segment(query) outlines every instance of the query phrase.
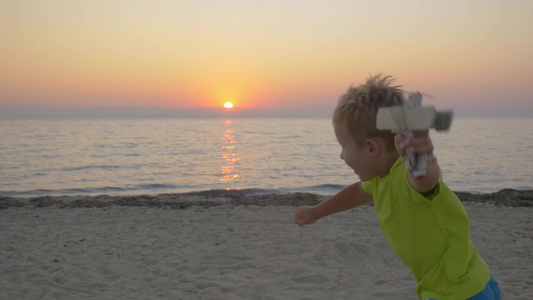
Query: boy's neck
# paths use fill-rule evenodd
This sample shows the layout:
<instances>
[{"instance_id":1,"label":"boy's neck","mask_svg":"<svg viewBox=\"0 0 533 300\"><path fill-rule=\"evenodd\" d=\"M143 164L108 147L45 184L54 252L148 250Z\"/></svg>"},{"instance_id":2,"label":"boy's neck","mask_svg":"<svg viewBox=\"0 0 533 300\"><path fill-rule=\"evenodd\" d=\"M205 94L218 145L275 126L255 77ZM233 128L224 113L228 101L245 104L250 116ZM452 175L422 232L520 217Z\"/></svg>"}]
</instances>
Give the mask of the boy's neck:
<instances>
[{"instance_id":1,"label":"boy's neck","mask_svg":"<svg viewBox=\"0 0 533 300\"><path fill-rule=\"evenodd\" d=\"M395 151L391 151L393 152L384 153L382 159L379 161L381 162L379 166L378 165L379 175L382 178L387 176L390 172L390 170L399 157L399 154Z\"/></svg>"}]
</instances>

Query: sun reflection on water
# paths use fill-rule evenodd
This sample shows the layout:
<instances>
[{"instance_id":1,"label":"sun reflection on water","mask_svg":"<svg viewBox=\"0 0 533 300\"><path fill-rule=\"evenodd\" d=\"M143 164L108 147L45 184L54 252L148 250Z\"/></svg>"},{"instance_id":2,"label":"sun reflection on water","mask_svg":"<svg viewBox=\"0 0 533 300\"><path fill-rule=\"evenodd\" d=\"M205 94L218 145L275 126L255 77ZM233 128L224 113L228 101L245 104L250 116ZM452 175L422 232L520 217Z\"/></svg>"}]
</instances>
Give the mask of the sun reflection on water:
<instances>
[{"instance_id":1,"label":"sun reflection on water","mask_svg":"<svg viewBox=\"0 0 533 300\"><path fill-rule=\"evenodd\" d=\"M221 167L220 172L222 176L219 183L228 184L241 177L237 171L236 166L241 159L237 152L235 136L235 133L232 127L232 120L225 120L224 123L226 127L223 136L223 142L221 158L223 158L224 163Z\"/></svg>"}]
</instances>

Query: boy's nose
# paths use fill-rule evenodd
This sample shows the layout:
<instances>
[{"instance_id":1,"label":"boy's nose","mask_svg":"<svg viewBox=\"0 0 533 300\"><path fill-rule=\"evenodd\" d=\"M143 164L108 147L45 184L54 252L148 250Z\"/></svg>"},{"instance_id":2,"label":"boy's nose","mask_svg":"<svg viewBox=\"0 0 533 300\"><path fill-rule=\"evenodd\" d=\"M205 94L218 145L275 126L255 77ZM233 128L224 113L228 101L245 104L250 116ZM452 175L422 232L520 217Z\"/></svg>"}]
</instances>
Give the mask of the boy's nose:
<instances>
[{"instance_id":1,"label":"boy's nose","mask_svg":"<svg viewBox=\"0 0 533 300\"><path fill-rule=\"evenodd\" d=\"M344 151L342 150L340 154L340 159L344 160Z\"/></svg>"}]
</instances>

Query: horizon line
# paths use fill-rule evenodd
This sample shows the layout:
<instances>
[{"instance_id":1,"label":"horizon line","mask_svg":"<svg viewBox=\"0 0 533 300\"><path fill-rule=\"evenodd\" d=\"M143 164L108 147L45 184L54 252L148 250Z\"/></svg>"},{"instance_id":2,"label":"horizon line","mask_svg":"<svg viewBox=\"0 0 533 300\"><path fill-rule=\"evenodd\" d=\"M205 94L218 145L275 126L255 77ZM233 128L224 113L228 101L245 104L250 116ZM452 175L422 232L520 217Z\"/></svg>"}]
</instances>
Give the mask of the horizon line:
<instances>
[{"instance_id":1,"label":"horizon line","mask_svg":"<svg viewBox=\"0 0 533 300\"><path fill-rule=\"evenodd\" d=\"M138 106L75 106L59 107L39 105L26 105L0 104L0 120L63 119L150 119L160 118L162 119L177 118L289 118L331 118L335 107L327 108L322 107L290 108L235 108L229 109L222 107L201 107L197 108L189 107ZM455 110L455 118L508 118L531 119L533 116L524 111L496 111L498 112L475 110Z\"/></svg>"}]
</instances>

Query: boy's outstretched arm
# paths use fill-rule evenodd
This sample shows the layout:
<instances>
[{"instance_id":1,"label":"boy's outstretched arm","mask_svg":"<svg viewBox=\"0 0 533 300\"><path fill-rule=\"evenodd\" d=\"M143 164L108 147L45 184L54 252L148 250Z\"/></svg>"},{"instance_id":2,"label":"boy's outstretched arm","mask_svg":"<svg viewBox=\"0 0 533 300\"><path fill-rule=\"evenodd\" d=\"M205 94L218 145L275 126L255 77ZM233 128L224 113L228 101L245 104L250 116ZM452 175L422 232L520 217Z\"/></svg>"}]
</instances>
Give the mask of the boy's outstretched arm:
<instances>
[{"instance_id":1,"label":"boy's outstretched arm","mask_svg":"<svg viewBox=\"0 0 533 300\"><path fill-rule=\"evenodd\" d=\"M294 220L297 225L301 226L314 223L319 219L326 216L342 211L354 208L372 200L372 196L363 191L361 182L357 182L347 187L328 199L314 206L302 206L297 209L294 214Z\"/></svg>"},{"instance_id":2,"label":"boy's outstretched arm","mask_svg":"<svg viewBox=\"0 0 533 300\"><path fill-rule=\"evenodd\" d=\"M422 154L427 154L427 158L428 160L426 168L426 174L421 177L415 177L410 171L408 174L408 181L413 188L420 193L425 193L430 192L435 189L439 181L440 175L440 168L433 153L434 149L428 130L423 130L419 131L414 131L406 138L399 134L395 135L395 142L397 150L401 156L405 156L405 150L408 146L413 153Z\"/></svg>"}]
</instances>

